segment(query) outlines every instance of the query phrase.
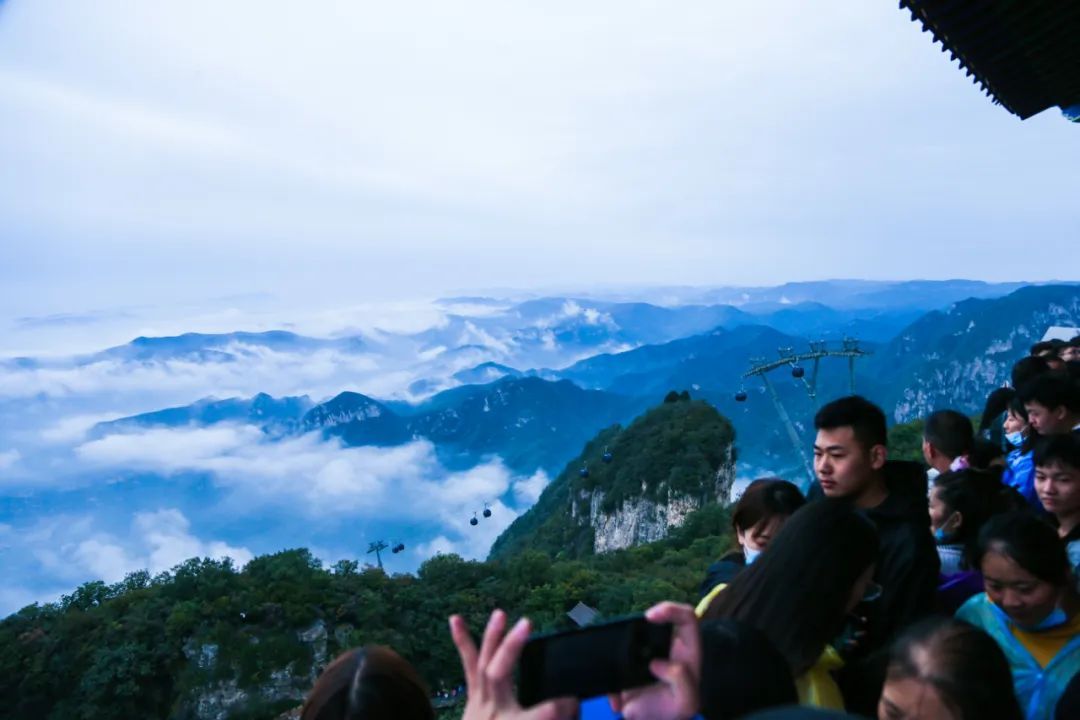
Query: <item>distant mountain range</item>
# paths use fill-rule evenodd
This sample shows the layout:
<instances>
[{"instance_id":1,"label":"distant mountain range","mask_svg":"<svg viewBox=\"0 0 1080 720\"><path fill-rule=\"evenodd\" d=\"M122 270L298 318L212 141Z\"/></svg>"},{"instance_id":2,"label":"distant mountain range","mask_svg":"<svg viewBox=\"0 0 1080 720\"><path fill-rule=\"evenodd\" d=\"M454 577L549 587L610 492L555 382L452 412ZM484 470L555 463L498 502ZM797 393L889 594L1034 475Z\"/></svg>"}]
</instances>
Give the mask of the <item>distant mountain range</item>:
<instances>
[{"instance_id":1,"label":"distant mountain range","mask_svg":"<svg viewBox=\"0 0 1080 720\"><path fill-rule=\"evenodd\" d=\"M543 318L562 317L546 328L558 346L621 343L681 333L716 320L732 326L616 352L603 352L560 369L522 369L489 359L432 382L432 390L448 383L461 385L435 394L419 404L385 401L348 391L317 405L305 397L208 400L97 426L97 434L139 426L247 422L274 434L317 430L351 445L395 445L417 438L431 439L450 466L463 466L497 454L515 471L556 470L602 427L627 422L670 390L690 390L694 397L708 399L735 423L739 459L745 466L799 472L800 464L759 381L741 378L753 358L775 359L779 348L803 349L822 334L786 332L765 322L812 328L823 323L835 329L866 311L841 311L816 303L791 304L759 314L722 306L697 306L672 309L639 303L590 303L562 298L531 301L515 306L518 322L535 326L510 337L511 344L538 343ZM1080 325L1080 287L1073 285L1023 287L1003 297L965 300L921 315L882 344L862 343L874 355L857 364L857 389L881 404L896 421L904 421L946 406L977 413L989 391L1007 381L1009 368L1050 325ZM104 351L114 357L139 358L222 352L237 342L287 347L331 345L343 349L365 347L358 339L320 341L287 333L234 333L220 336L185 335L178 338L140 339L129 348ZM961 283L854 284L846 289L869 303L884 303L902 293L908 305L928 302L926 294L948 295L965 289L991 295L1007 286ZM809 433L814 408L800 382L782 372L772 374L775 387L800 433ZM817 383L821 401L848 392L847 363L825 360ZM489 319L469 320L472 335L495 333L502 326ZM444 351L482 358L484 346L465 345ZM452 325L420 335L426 344L455 330ZM891 324L911 310L894 310L876 316ZM734 402L734 393L742 387L749 395L747 402ZM784 286L795 295L819 286ZM766 304L779 290L762 295Z\"/></svg>"},{"instance_id":2,"label":"distant mountain range","mask_svg":"<svg viewBox=\"0 0 1080 720\"><path fill-rule=\"evenodd\" d=\"M655 394L678 388L730 389L733 393L739 384L739 379L753 357L775 357L778 347L795 347L805 341L761 325L749 325L730 330L721 328L708 333L681 339L658 345L648 345L623 353L599 355L579 362L563 370L546 373L552 377L570 380L585 387L603 389L624 394Z\"/></svg>"},{"instance_id":3,"label":"distant mountain range","mask_svg":"<svg viewBox=\"0 0 1080 720\"><path fill-rule=\"evenodd\" d=\"M282 435L297 428L301 420L315 404L307 397L288 397L276 399L265 393L261 393L251 398L232 398L220 400L213 398L202 399L190 405L170 408L97 424L91 433L91 437L99 437L106 434L140 428L175 427L194 425L202 426L228 422L254 425L271 435Z\"/></svg>"},{"instance_id":4,"label":"distant mountain range","mask_svg":"<svg viewBox=\"0 0 1080 720\"><path fill-rule=\"evenodd\" d=\"M806 302L823 304L838 310L873 309L892 311L907 309L926 312L969 298L990 298L1003 296L1031 284L1023 282L991 283L961 279L942 280L878 281L851 279L828 280L785 283L779 286L702 288L682 287L663 287L644 290L636 289L623 295L609 293L610 298L631 297L639 300L645 298L665 304L730 304L748 311L755 306L792 305Z\"/></svg>"},{"instance_id":5,"label":"distant mountain range","mask_svg":"<svg viewBox=\"0 0 1080 720\"><path fill-rule=\"evenodd\" d=\"M262 394L250 399L205 399L188 406L168 409L99 424L91 431L91 437L143 428L242 423L256 425L272 436L317 431L351 446L392 446L422 438L434 442L448 467L468 467L496 454L511 468L527 474L541 468L553 473L599 429L632 418L647 406L658 402L662 397L631 397L581 388L568 381L550 381L529 377L506 378L484 385L471 385L444 392L406 413L357 392L344 392L323 403L313 405L307 397L274 399Z\"/></svg>"},{"instance_id":6,"label":"distant mountain range","mask_svg":"<svg viewBox=\"0 0 1080 720\"><path fill-rule=\"evenodd\" d=\"M348 352L358 352L364 349L364 341L357 337L338 339L319 339L284 331L240 332L217 334L188 333L171 337L138 337L128 344L108 349L85 357L81 362L86 363L104 360L145 361L182 359L200 362L221 362L233 359L240 346L259 347L281 352L310 351L327 348L339 349Z\"/></svg>"},{"instance_id":7,"label":"distant mountain range","mask_svg":"<svg viewBox=\"0 0 1080 720\"><path fill-rule=\"evenodd\" d=\"M632 418L663 396L633 397L582 388L568 381L549 382L538 378L506 378L487 385L469 386L442 393L420 407L420 413L408 423L415 435L427 438L456 455L459 460L472 461L488 455L499 455L509 467L527 473L539 467L553 473L601 428Z\"/></svg>"},{"instance_id":8,"label":"distant mountain range","mask_svg":"<svg viewBox=\"0 0 1080 720\"><path fill-rule=\"evenodd\" d=\"M1039 340L1050 326L1080 327L1080 287L1073 285L1024 287L1003 298L963 300L943 311L930 312L901 331L895 339L881 349L867 366L868 376L878 379L879 390L876 394L897 421L907 421L944 407L953 407L972 413L980 410L989 392L1008 383L1012 365L1028 353L1030 346Z\"/></svg>"}]
</instances>

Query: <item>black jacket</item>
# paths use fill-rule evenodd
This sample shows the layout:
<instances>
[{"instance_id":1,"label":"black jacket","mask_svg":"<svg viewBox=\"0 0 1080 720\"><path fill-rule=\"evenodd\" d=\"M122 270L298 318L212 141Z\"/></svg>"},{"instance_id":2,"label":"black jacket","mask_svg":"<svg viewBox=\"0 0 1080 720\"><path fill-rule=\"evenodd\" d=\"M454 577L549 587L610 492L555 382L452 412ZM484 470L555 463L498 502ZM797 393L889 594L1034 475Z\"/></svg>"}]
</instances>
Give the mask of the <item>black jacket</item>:
<instances>
[{"instance_id":1,"label":"black jacket","mask_svg":"<svg viewBox=\"0 0 1080 720\"><path fill-rule=\"evenodd\" d=\"M741 551L735 550L725 555L718 561L708 567L706 577L700 588L700 598L704 598L716 585L729 583L746 567L745 556Z\"/></svg>"},{"instance_id":2,"label":"black jacket","mask_svg":"<svg viewBox=\"0 0 1080 720\"><path fill-rule=\"evenodd\" d=\"M880 600L860 606L855 612L867 617L866 634L855 655L839 673L837 678L849 712L873 717L884 681L890 644L905 627L934 612L940 561L930 530L925 485L905 473L899 478L886 473L890 494L879 506L864 511L878 529L880 547L874 580L883 587Z\"/></svg>"},{"instance_id":3,"label":"black jacket","mask_svg":"<svg viewBox=\"0 0 1080 720\"><path fill-rule=\"evenodd\" d=\"M882 595L872 613L869 644L876 647L890 643L903 628L934 612L940 561L930 530L926 496L889 490L889 496L878 506L864 511L878 529L880 548L874 579L882 588Z\"/></svg>"}]
</instances>

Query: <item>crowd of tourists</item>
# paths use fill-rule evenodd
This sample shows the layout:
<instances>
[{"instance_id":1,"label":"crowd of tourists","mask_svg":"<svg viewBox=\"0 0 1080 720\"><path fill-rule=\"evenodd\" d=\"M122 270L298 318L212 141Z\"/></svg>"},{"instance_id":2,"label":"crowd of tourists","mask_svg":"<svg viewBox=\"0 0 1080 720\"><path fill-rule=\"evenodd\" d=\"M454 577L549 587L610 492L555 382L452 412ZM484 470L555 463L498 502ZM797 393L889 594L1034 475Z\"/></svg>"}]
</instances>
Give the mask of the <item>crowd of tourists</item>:
<instances>
[{"instance_id":1,"label":"crowd of tourists","mask_svg":"<svg viewBox=\"0 0 1080 720\"><path fill-rule=\"evenodd\" d=\"M673 625L670 651L649 665L655 683L595 699L560 698L522 709L515 694L515 667L532 629L525 618L509 628L506 613L493 612L478 648L461 616L450 617L450 632L460 655L466 687L465 720L496 720L623 717L662 720L863 716L889 720L1080 720L1080 337L1068 341L1041 342L1013 367L1010 386L992 392L977 427L965 414L945 408L924 418L923 463L893 461L888 458L886 416L880 408L860 396L843 397L822 407L815 417L814 468L817 481L806 497L794 484L778 478L758 479L745 489L732 511L734 549L706 570L697 607L669 601L648 609L647 621ZM366 647L343 654L322 674L303 708L303 720L434 718L434 712L422 681L408 663L387 648Z\"/></svg>"}]
</instances>

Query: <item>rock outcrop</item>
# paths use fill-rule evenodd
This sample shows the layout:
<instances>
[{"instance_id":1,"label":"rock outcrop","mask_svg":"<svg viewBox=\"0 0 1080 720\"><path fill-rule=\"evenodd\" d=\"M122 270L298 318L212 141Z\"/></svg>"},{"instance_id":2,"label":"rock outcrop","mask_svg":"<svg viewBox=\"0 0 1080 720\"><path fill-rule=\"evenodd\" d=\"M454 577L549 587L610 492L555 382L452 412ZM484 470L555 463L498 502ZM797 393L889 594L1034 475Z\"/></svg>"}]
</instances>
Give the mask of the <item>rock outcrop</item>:
<instances>
[{"instance_id":1,"label":"rock outcrop","mask_svg":"<svg viewBox=\"0 0 1080 720\"><path fill-rule=\"evenodd\" d=\"M729 448L727 461L717 470L712 489L707 494L695 496L675 493L669 490L662 499L654 500L642 496L623 500L613 513L603 510L605 494L602 489L593 490L589 499L588 524L592 527L594 552L601 553L659 540L667 536L671 529L681 526L689 514L709 503L725 502L730 496L735 473L733 453Z\"/></svg>"},{"instance_id":2,"label":"rock outcrop","mask_svg":"<svg viewBox=\"0 0 1080 720\"><path fill-rule=\"evenodd\" d=\"M663 539L693 512L707 505L728 503L735 472L734 431L729 421L706 402L691 400L687 394L671 394L663 404L645 413L624 429L617 426L601 432L544 492L535 506L517 520L494 542L492 558L530 549L564 557L602 553Z\"/></svg>"}]
</instances>

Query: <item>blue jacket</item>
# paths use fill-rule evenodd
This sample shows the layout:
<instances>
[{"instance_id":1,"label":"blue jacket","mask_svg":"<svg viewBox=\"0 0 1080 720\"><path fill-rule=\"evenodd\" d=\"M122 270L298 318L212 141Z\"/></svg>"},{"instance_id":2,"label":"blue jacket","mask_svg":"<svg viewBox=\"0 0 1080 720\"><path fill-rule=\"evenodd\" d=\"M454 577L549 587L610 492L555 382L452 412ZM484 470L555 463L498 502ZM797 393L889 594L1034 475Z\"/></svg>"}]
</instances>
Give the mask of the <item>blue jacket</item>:
<instances>
[{"instance_id":1,"label":"blue jacket","mask_svg":"<svg viewBox=\"0 0 1080 720\"><path fill-rule=\"evenodd\" d=\"M1016 489L1032 507L1041 513L1045 512L1037 495L1034 484L1035 470L1032 450L1025 453L1018 449L1009 452L1006 459L1007 465L1001 480L1006 484Z\"/></svg>"},{"instance_id":2,"label":"blue jacket","mask_svg":"<svg viewBox=\"0 0 1080 720\"><path fill-rule=\"evenodd\" d=\"M994 608L984 592L969 599L956 613L957 619L967 622L987 632L1003 650L1012 672L1016 696L1027 720L1053 720L1055 706L1074 675L1080 672L1080 636L1072 638L1044 669L1013 634L1007 621Z\"/></svg>"}]
</instances>

